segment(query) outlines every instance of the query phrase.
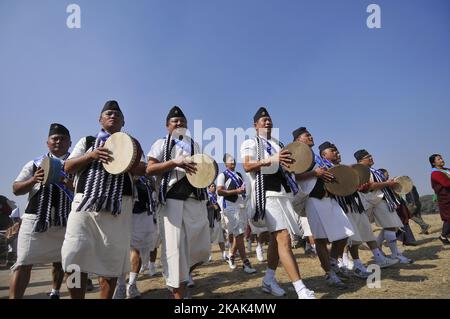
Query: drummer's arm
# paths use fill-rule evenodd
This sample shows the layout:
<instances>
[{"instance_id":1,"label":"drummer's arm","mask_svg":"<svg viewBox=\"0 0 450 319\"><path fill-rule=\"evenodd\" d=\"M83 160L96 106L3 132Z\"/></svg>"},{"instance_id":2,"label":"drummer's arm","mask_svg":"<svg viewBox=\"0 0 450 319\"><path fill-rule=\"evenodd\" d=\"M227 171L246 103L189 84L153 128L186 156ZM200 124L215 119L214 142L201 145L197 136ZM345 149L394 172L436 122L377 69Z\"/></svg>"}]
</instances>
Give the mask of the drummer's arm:
<instances>
[{"instance_id":1,"label":"drummer's arm","mask_svg":"<svg viewBox=\"0 0 450 319\"><path fill-rule=\"evenodd\" d=\"M74 174L77 172L82 170L91 163L94 159L93 155L92 157L93 152L89 152L79 157L66 160L64 164L64 171L69 174Z\"/></svg>"},{"instance_id":2,"label":"drummer's arm","mask_svg":"<svg viewBox=\"0 0 450 319\"><path fill-rule=\"evenodd\" d=\"M262 167L266 167L271 165L271 161L270 158L264 159L265 160L256 161L251 158L251 156L245 156L244 159L243 167L244 169L247 173L252 172L259 171Z\"/></svg>"},{"instance_id":3,"label":"drummer's arm","mask_svg":"<svg viewBox=\"0 0 450 319\"><path fill-rule=\"evenodd\" d=\"M390 181L380 182L374 182L370 184L369 190L372 191L376 190L380 190L386 187L391 187L395 186L396 183L392 180L388 180Z\"/></svg>"},{"instance_id":4,"label":"drummer's arm","mask_svg":"<svg viewBox=\"0 0 450 319\"><path fill-rule=\"evenodd\" d=\"M160 163L157 159L150 157L149 156L147 166L145 170L145 175L150 176L162 175L167 172L172 170L177 167L177 164L172 160Z\"/></svg>"},{"instance_id":5,"label":"drummer's arm","mask_svg":"<svg viewBox=\"0 0 450 319\"><path fill-rule=\"evenodd\" d=\"M333 174L331 174L326 168L320 167L318 167L312 171L301 174L296 174L296 180L300 181L302 180L306 180L314 177L322 179L325 182L332 182L334 178Z\"/></svg>"},{"instance_id":6,"label":"drummer's arm","mask_svg":"<svg viewBox=\"0 0 450 319\"><path fill-rule=\"evenodd\" d=\"M13 182L13 191L14 195L18 196L20 195L24 195L30 192L36 184L42 182L44 177L44 173L43 169L39 167L33 174L33 166L26 166L22 172L24 172L24 176L17 181Z\"/></svg>"},{"instance_id":7,"label":"drummer's arm","mask_svg":"<svg viewBox=\"0 0 450 319\"><path fill-rule=\"evenodd\" d=\"M147 166L145 162L140 162L130 170L130 173L135 176L144 176L146 174L146 170Z\"/></svg>"},{"instance_id":8,"label":"drummer's arm","mask_svg":"<svg viewBox=\"0 0 450 319\"><path fill-rule=\"evenodd\" d=\"M64 171L69 174L74 174L82 170L88 166L92 161L97 160L105 163L111 160L110 152L106 148L102 147L97 147L94 151L88 152L81 156L74 158L66 160L64 164Z\"/></svg>"},{"instance_id":9,"label":"drummer's arm","mask_svg":"<svg viewBox=\"0 0 450 319\"><path fill-rule=\"evenodd\" d=\"M13 185L13 192L15 196L24 195L28 193L33 189L34 185L40 182L40 181L37 180L35 176L34 176L29 179L25 181L21 182L14 182ZM42 173L43 175L43 170Z\"/></svg>"},{"instance_id":10,"label":"drummer's arm","mask_svg":"<svg viewBox=\"0 0 450 319\"><path fill-rule=\"evenodd\" d=\"M224 196L224 197L228 196L232 196L239 195L241 194L241 190L239 189L230 190L226 190L223 186L219 186L217 187L218 195L220 196Z\"/></svg>"},{"instance_id":11,"label":"drummer's arm","mask_svg":"<svg viewBox=\"0 0 450 319\"><path fill-rule=\"evenodd\" d=\"M295 174L296 180L300 181L303 180L307 180L318 176L317 172L314 170L312 171L307 172L300 174Z\"/></svg>"}]
</instances>

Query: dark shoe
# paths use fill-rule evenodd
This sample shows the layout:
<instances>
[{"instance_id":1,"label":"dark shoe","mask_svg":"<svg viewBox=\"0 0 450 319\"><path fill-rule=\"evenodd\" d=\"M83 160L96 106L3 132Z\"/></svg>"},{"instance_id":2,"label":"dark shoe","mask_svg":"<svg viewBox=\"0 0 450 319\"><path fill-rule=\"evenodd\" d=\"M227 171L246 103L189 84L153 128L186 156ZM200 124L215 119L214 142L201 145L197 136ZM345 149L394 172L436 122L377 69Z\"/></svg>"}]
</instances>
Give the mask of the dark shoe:
<instances>
[{"instance_id":1,"label":"dark shoe","mask_svg":"<svg viewBox=\"0 0 450 319\"><path fill-rule=\"evenodd\" d=\"M431 225L427 225L424 229L421 230L420 234L430 235L429 234L429 230L431 227Z\"/></svg>"},{"instance_id":2,"label":"dark shoe","mask_svg":"<svg viewBox=\"0 0 450 319\"><path fill-rule=\"evenodd\" d=\"M417 246L418 245L417 242L412 242L408 243L403 243L404 246Z\"/></svg>"},{"instance_id":3,"label":"dark shoe","mask_svg":"<svg viewBox=\"0 0 450 319\"><path fill-rule=\"evenodd\" d=\"M252 267L250 262L247 258L246 260L244 260L243 264L243 268L244 272L249 273L247 274L252 274L257 272L257 270Z\"/></svg>"},{"instance_id":4,"label":"dark shoe","mask_svg":"<svg viewBox=\"0 0 450 319\"><path fill-rule=\"evenodd\" d=\"M449 239L447 237L439 236L439 238L444 245L449 245L450 243Z\"/></svg>"},{"instance_id":5,"label":"dark shoe","mask_svg":"<svg viewBox=\"0 0 450 319\"><path fill-rule=\"evenodd\" d=\"M49 293L49 299L60 299L60 296L57 294L55 294Z\"/></svg>"},{"instance_id":6,"label":"dark shoe","mask_svg":"<svg viewBox=\"0 0 450 319\"><path fill-rule=\"evenodd\" d=\"M313 258L317 257L317 253L315 249L311 247L312 248L305 249L305 255L311 258Z\"/></svg>"}]
</instances>

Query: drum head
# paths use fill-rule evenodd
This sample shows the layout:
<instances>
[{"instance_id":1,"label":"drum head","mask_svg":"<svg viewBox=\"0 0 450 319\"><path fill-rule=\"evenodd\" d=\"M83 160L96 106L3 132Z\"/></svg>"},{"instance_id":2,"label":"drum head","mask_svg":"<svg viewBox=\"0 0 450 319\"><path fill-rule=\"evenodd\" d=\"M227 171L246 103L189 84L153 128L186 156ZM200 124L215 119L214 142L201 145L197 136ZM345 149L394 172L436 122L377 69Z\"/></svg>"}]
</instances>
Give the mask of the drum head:
<instances>
[{"instance_id":1,"label":"drum head","mask_svg":"<svg viewBox=\"0 0 450 319\"><path fill-rule=\"evenodd\" d=\"M62 165L59 159L51 158L47 156L42 161L40 166L44 171L44 178L42 183L47 185L50 184L59 182L59 179L61 176Z\"/></svg>"},{"instance_id":2,"label":"drum head","mask_svg":"<svg viewBox=\"0 0 450 319\"><path fill-rule=\"evenodd\" d=\"M137 155L137 150L136 145L133 139L127 134L122 132L118 132L111 135L107 140L103 146L108 149L112 158L110 162L106 163L102 163L106 171L111 174L121 174L129 170L133 165L136 159Z\"/></svg>"},{"instance_id":3,"label":"drum head","mask_svg":"<svg viewBox=\"0 0 450 319\"><path fill-rule=\"evenodd\" d=\"M314 167L314 156L313 152L309 146L302 142L296 141L287 145L284 149L288 150L292 154L292 158L295 159L295 163L290 165L288 171L292 172L296 174L301 174L310 170Z\"/></svg>"},{"instance_id":4,"label":"drum head","mask_svg":"<svg viewBox=\"0 0 450 319\"><path fill-rule=\"evenodd\" d=\"M397 183L393 188L393 189L397 194L401 195L405 195L412 191L413 185L413 183L409 176L400 176L393 179Z\"/></svg>"},{"instance_id":5,"label":"drum head","mask_svg":"<svg viewBox=\"0 0 450 319\"><path fill-rule=\"evenodd\" d=\"M354 169L355 169L359 177L359 185L362 185L368 183L370 180L370 169L366 166L362 164L354 164L350 166Z\"/></svg>"},{"instance_id":6,"label":"drum head","mask_svg":"<svg viewBox=\"0 0 450 319\"><path fill-rule=\"evenodd\" d=\"M217 176L218 171L218 167L216 162L209 156L205 154L196 154L189 158L196 164L197 172L194 174L186 174L187 178L191 185L197 188L204 188L208 187L212 183L213 183Z\"/></svg>"},{"instance_id":7,"label":"drum head","mask_svg":"<svg viewBox=\"0 0 450 319\"><path fill-rule=\"evenodd\" d=\"M352 167L344 165L338 165L329 169L329 172L333 174L335 178L334 182L325 183L325 187L329 193L339 196L348 196L354 193L358 189L359 183L359 175Z\"/></svg>"}]
</instances>

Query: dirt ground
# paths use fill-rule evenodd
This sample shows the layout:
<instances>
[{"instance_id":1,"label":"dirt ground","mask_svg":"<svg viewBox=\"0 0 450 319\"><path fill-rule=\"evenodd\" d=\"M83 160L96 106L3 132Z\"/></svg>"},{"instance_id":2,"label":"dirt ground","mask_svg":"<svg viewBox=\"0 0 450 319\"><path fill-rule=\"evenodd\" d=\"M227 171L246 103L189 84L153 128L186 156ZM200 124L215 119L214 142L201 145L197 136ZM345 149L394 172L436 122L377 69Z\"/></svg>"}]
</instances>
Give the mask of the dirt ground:
<instances>
[{"instance_id":1,"label":"dirt ground","mask_svg":"<svg viewBox=\"0 0 450 319\"><path fill-rule=\"evenodd\" d=\"M420 235L418 226L412 220L410 223L419 245L402 247L404 255L415 260L414 264L404 265L397 264L393 267L382 270L381 279L381 288L369 288L364 280L353 278L346 280L350 288L344 291L329 288L324 281L324 275L317 258L306 257L302 247L294 250L305 284L315 292L317 298L369 298L373 299L388 298L394 299L413 298L450 298L450 250L437 239L442 226L439 215L425 215L424 220L432 225L430 235ZM258 262L254 251L255 243L249 258L258 272L251 275L244 273L241 267L241 261L237 259L238 269L230 270L227 264L220 260L220 251L218 245L213 245L213 261L196 269L194 273L195 288L190 289L192 298L212 299L245 298L253 299L276 298L262 292L260 287L266 266L265 262ZM49 265L36 265L34 269L30 283L25 294L25 298L48 299L47 293L51 290L51 277ZM138 286L145 299L156 299L169 298L169 293L165 286L161 274L151 278L147 275L140 274L138 281ZM281 298L296 298L296 294L281 264L276 275L280 284L287 292L287 296ZM10 271L4 267L0 269L0 299L8 298L9 281ZM367 264L373 262L371 251L361 250L360 254L361 260ZM94 278L95 290L87 294L87 298L98 298L98 281ZM62 298L68 298L67 290L63 283ZM384 247L385 252L390 251Z\"/></svg>"}]
</instances>

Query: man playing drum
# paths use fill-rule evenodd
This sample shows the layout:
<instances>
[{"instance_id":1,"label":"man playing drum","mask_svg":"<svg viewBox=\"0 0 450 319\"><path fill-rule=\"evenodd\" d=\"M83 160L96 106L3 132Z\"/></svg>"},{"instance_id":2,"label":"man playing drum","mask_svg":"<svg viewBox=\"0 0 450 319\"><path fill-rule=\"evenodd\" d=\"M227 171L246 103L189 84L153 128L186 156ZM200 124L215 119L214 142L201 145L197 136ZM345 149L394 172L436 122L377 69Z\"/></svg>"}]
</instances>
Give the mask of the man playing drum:
<instances>
[{"instance_id":1,"label":"man playing drum","mask_svg":"<svg viewBox=\"0 0 450 319\"><path fill-rule=\"evenodd\" d=\"M373 157L364 148L355 152L354 156L358 163L368 166L371 172L369 192L365 193L360 193L367 214L370 218L374 218L377 225L383 228L377 239L378 247L385 239L392 253L391 258L398 259L400 263L411 263L411 260L400 253L397 246L397 242L396 231L404 225L398 216L395 210L401 205L392 189L397 183L393 180L387 180L381 171L371 168L374 164Z\"/></svg>"},{"instance_id":2,"label":"man playing drum","mask_svg":"<svg viewBox=\"0 0 450 319\"><path fill-rule=\"evenodd\" d=\"M298 266L291 248L291 236L300 234L300 230L296 221L296 214L291 204L292 194L297 191L297 185L294 178L284 168L293 163L290 152L282 150L283 145L272 137L272 120L266 109L262 107L256 113L253 118L256 134L254 138L246 140L241 146L241 156L244 168L250 181L252 213L254 211L253 221L259 224L263 221L271 233L270 241L267 254L268 266L262 284L263 291L280 297L286 293L278 284L275 278L275 272L280 260L285 269L300 299L314 299L314 292L306 288L301 278Z\"/></svg>"},{"instance_id":3,"label":"man playing drum","mask_svg":"<svg viewBox=\"0 0 450 319\"><path fill-rule=\"evenodd\" d=\"M376 263L382 268L388 267L397 263L397 261L384 257L378 247L375 236L374 236L371 224L367 215L358 191L353 194L345 197L335 196L335 197L339 204L346 214L353 226L354 234L349 238L348 242L349 250L354 262L353 273L360 278L367 278L370 274L360 260L358 248L361 243L366 242L373 254ZM323 143L319 147L320 155L324 160L333 165L339 165L341 162L341 157L337 147L328 141ZM369 184L360 185L360 191L366 190Z\"/></svg>"},{"instance_id":4,"label":"man playing drum","mask_svg":"<svg viewBox=\"0 0 450 319\"><path fill-rule=\"evenodd\" d=\"M326 272L325 279L329 285L341 289L346 289L347 287L336 274L343 274L337 265L337 257L343 253L348 238L354 234L352 225L342 209L334 198L330 197L325 188L325 183L333 181L333 175L327 171L328 168L320 156L315 155L315 164L311 171L301 174L296 174L296 178L302 191L308 195L305 204L305 209L312 234L315 240L317 254L321 263L322 269ZM308 130L304 127L300 127L293 132L294 141L299 141L304 143L312 148L314 145L314 139ZM332 244L330 253L327 246L328 241Z\"/></svg>"},{"instance_id":5,"label":"man playing drum","mask_svg":"<svg viewBox=\"0 0 450 319\"><path fill-rule=\"evenodd\" d=\"M47 185L42 183L44 179L44 170L40 166L45 156L64 162L69 155L68 151L71 145L70 133L63 125L55 123L50 126L47 143L49 152L43 156L39 157L25 165L13 185L13 191L16 196L20 195L29 194L27 207L22 218L22 222L18 237L18 255L16 263L12 268L13 272L10 287L9 298L22 298L29 282L33 264L42 263L53 263L52 277L53 281L53 287L50 297L54 299L59 299L59 291L64 277L64 273L61 264L61 247L63 243L67 220L73 195L72 183L66 178L57 183Z\"/></svg>"},{"instance_id":6,"label":"man playing drum","mask_svg":"<svg viewBox=\"0 0 450 319\"><path fill-rule=\"evenodd\" d=\"M88 272L99 275L100 299L112 299L118 276L130 271L130 247L133 201L133 175L145 175L145 163L140 162L142 151L138 142L129 137L118 145L117 149L108 149L103 146L120 132L125 123L123 113L116 101L107 101L100 113L99 121L101 128L96 137L90 136L80 139L66 163L65 168L66 172L75 174L75 195L62 249L63 268L69 274L73 272L74 283L68 280L67 283L71 298L84 299ZM111 174L106 170L105 165L122 164L119 159L130 155L120 153L120 149L134 147L136 155L131 163L125 163L132 168L117 174ZM76 277L80 275L81 271L81 278L77 282ZM111 152L117 158L111 159Z\"/></svg>"},{"instance_id":7,"label":"man playing drum","mask_svg":"<svg viewBox=\"0 0 450 319\"><path fill-rule=\"evenodd\" d=\"M166 126L169 134L164 138L157 140L152 146L148 154L148 165L146 171L147 175L157 175L162 177L159 192L159 201L161 205L159 212L160 230L162 245L161 259L163 266L163 271L167 286L172 291L174 298L179 299L186 297L186 287L190 273L196 266L208 261L210 253L210 234L206 203L207 197L205 189L196 188L189 183L186 174L193 174L197 173L197 167L188 157L200 152L198 144L184 134L187 128L187 120L181 109L175 105L169 112L166 119Z\"/></svg>"}]
</instances>

